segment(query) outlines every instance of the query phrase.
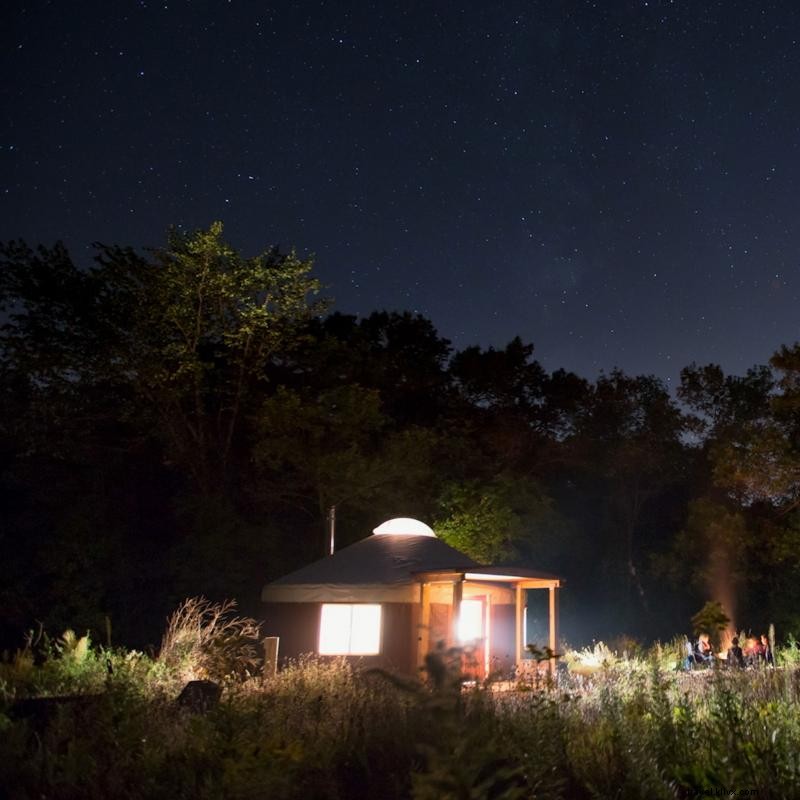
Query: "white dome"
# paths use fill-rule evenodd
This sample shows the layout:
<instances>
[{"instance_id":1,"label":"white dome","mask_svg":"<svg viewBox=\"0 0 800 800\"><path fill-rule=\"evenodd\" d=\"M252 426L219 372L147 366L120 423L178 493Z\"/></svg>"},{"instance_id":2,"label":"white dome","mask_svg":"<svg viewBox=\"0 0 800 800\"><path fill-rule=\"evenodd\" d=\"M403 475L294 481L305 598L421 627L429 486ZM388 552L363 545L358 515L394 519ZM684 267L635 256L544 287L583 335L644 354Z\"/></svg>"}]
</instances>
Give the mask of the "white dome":
<instances>
[{"instance_id":1,"label":"white dome","mask_svg":"<svg viewBox=\"0 0 800 800\"><path fill-rule=\"evenodd\" d=\"M384 522L373 530L373 534L378 535L406 535L436 537L434 531L426 524L416 519L400 517L388 520Z\"/></svg>"}]
</instances>

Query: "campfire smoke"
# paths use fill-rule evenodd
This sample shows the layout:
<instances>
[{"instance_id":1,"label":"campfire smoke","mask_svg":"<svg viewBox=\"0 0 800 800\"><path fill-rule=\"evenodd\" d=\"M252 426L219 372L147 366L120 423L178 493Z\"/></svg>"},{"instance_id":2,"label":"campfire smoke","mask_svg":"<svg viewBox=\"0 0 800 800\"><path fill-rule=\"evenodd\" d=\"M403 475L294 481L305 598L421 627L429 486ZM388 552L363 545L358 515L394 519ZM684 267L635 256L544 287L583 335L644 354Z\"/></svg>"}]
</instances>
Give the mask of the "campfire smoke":
<instances>
[{"instance_id":1,"label":"campfire smoke","mask_svg":"<svg viewBox=\"0 0 800 800\"><path fill-rule=\"evenodd\" d=\"M735 603L736 598L730 566L730 558L726 547L722 542L718 542L711 551L709 557L709 568L708 572L711 596L720 603L729 620L727 629L721 632L719 636L720 657L725 659L732 639L736 634L735 621L736 608Z\"/></svg>"}]
</instances>

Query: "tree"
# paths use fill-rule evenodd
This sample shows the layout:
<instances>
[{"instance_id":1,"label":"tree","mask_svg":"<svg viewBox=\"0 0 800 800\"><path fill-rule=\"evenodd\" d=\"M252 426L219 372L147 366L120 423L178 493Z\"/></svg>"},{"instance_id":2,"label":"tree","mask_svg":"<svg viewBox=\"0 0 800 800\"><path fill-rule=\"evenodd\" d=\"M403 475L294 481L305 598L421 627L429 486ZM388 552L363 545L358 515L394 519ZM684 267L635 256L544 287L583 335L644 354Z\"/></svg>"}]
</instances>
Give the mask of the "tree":
<instances>
[{"instance_id":1,"label":"tree","mask_svg":"<svg viewBox=\"0 0 800 800\"><path fill-rule=\"evenodd\" d=\"M171 235L165 247L143 254L122 247L98 245L92 265L75 265L63 245L33 249L19 241L0 246L0 306L4 315L0 338L0 450L5 466L0 479L0 498L6 511L0 524L0 559L17 600L0 611L0 635L14 636L26 617L62 625L59 608L87 624L109 612L117 629L121 614L137 642L145 643L147 622L163 619L165 593L149 591L151 585L175 585L176 578L221 592L264 579L253 558L254 530L266 539L264 520L247 519L253 437L251 419L267 392L270 369L302 341L309 321L320 308L310 299L317 289L309 261L271 249L254 258L244 258L222 239L222 226L216 222L206 231ZM265 541L260 553L277 551Z\"/></svg>"},{"instance_id":2,"label":"tree","mask_svg":"<svg viewBox=\"0 0 800 800\"><path fill-rule=\"evenodd\" d=\"M312 262L300 260L294 251L283 255L273 248L254 258L244 259L222 239L222 223L214 223L208 231L171 236L167 248L154 251L154 261L145 268L150 281L143 287L133 331L143 335L145 346L133 349L137 389L154 409L172 454L192 471L199 485L206 491L225 477L242 419L242 408L262 390L270 360L295 346L303 326L318 309L307 298L318 290L318 283L309 276ZM114 250L102 262L112 269L126 260Z\"/></svg>"},{"instance_id":3,"label":"tree","mask_svg":"<svg viewBox=\"0 0 800 800\"><path fill-rule=\"evenodd\" d=\"M429 465L434 439L430 432L413 426L397 429L383 412L379 391L355 385L333 387L318 393L282 387L262 404L256 423L258 441L254 449L255 461L260 468L261 494L307 513L318 532L329 508L334 505L358 512L388 505L387 498L403 497L402 505L408 509L410 498L424 494L423 488L431 479Z\"/></svg>"},{"instance_id":4,"label":"tree","mask_svg":"<svg viewBox=\"0 0 800 800\"><path fill-rule=\"evenodd\" d=\"M465 553L480 563L486 564L525 560L535 557L537 565L541 565L543 560L552 564L558 561L567 542L567 527L541 486L533 480L501 474L489 482L474 481L447 485L444 489L440 503L441 513L434 526L437 535L455 548Z\"/></svg>"},{"instance_id":5,"label":"tree","mask_svg":"<svg viewBox=\"0 0 800 800\"><path fill-rule=\"evenodd\" d=\"M222 223L214 223L209 229L187 234L171 233L166 247L153 250L146 259L129 248L98 245L95 264L86 270L75 266L62 246L34 251L19 242L2 248L0 299L10 318L3 331L1 367L23 385L31 400L48 408L51 423L71 412L115 417L115 422L134 422L139 436L153 430L164 448L166 457L187 471L201 490L208 493L226 482L246 406L264 385L270 360L296 345L304 325L319 308L308 301L319 285L310 275L311 262L273 248L258 256L245 259L222 239ZM113 398L113 402L90 408L86 404L98 396Z\"/></svg>"},{"instance_id":6,"label":"tree","mask_svg":"<svg viewBox=\"0 0 800 800\"><path fill-rule=\"evenodd\" d=\"M532 358L534 348L532 344L525 344L516 336L502 351L491 347L486 350L473 346L458 352L453 358L450 370L464 397L477 406L497 408L518 408L531 409L541 402L546 374L540 364Z\"/></svg>"},{"instance_id":7,"label":"tree","mask_svg":"<svg viewBox=\"0 0 800 800\"><path fill-rule=\"evenodd\" d=\"M675 537L671 553L659 559L662 569L670 575L673 585L686 596L709 595L722 604L730 615L734 616L741 611L740 602L746 590L749 574L749 558L747 521L742 513L708 497L700 497L690 503L686 525Z\"/></svg>"},{"instance_id":8,"label":"tree","mask_svg":"<svg viewBox=\"0 0 800 800\"><path fill-rule=\"evenodd\" d=\"M790 611L797 596L795 588L800 561L797 555L798 503L800 499L800 451L797 447L797 425L796 404L800 359L797 347L782 347L772 358L770 367L751 367L744 376L726 376L717 365L683 369L679 394L696 414L702 447L707 459L711 484L703 488L700 498L691 505L687 531L680 534L676 542L676 558L685 560L690 547L695 544L695 569L708 575L703 581L714 584L714 594L744 620L766 622L774 619L784 623L797 618Z\"/></svg>"},{"instance_id":9,"label":"tree","mask_svg":"<svg viewBox=\"0 0 800 800\"><path fill-rule=\"evenodd\" d=\"M726 490L742 505L768 501L784 514L800 504L800 362L800 344L790 348L783 346L771 359L772 371L767 367L752 367L744 377L725 376L716 364L700 368L694 365L682 371L682 381L679 395L699 415L698 423L705 436L716 484Z\"/></svg>"},{"instance_id":10,"label":"tree","mask_svg":"<svg viewBox=\"0 0 800 800\"><path fill-rule=\"evenodd\" d=\"M718 645L719 634L728 627L730 620L724 611L721 604L716 601L707 601L701 610L696 613L691 620L694 633L697 634L705 633L711 635L714 639L716 644Z\"/></svg>"},{"instance_id":11,"label":"tree","mask_svg":"<svg viewBox=\"0 0 800 800\"><path fill-rule=\"evenodd\" d=\"M473 439L475 448L490 470L538 474L556 458L554 428L559 428L563 420L557 403L551 402L567 384L559 380L566 372L551 379L533 356L534 347L516 337L502 349L469 347L455 354L450 364L450 374L458 402L453 402L454 415L463 431ZM550 396L545 395L546 388L555 390Z\"/></svg>"},{"instance_id":12,"label":"tree","mask_svg":"<svg viewBox=\"0 0 800 800\"><path fill-rule=\"evenodd\" d=\"M435 426L447 407L450 393L446 364L450 351L450 343L439 335L431 322L416 313L374 312L363 318L334 312L323 319L312 320L304 346L277 373L279 380L290 386L321 390L345 384L353 384L380 391L382 409L397 425Z\"/></svg>"},{"instance_id":13,"label":"tree","mask_svg":"<svg viewBox=\"0 0 800 800\"><path fill-rule=\"evenodd\" d=\"M749 368L744 376L725 375L719 365L711 364L702 367L692 364L681 371L681 383L677 390L678 397L695 413L694 428L696 434L704 438L718 439L738 428L762 417L769 407L769 402L775 386L775 381L771 371L766 365Z\"/></svg>"},{"instance_id":14,"label":"tree","mask_svg":"<svg viewBox=\"0 0 800 800\"><path fill-rule=\"evenodd\" d=\"M646 513L647 508L683 477L686 461L682 438L686 430L686 420L661 381L651 376L630 377L615 369L611 374L598 379L576 416L576 433L565 441L565 446L596 490L600 488L596 518L607 522L605 556L622 568L620 584L624 589L621 601L628 603L633 591L643 607L647 609L647 597L642 577L645 554L653 549L659 530Z\"/></svg>"}]
</instances>

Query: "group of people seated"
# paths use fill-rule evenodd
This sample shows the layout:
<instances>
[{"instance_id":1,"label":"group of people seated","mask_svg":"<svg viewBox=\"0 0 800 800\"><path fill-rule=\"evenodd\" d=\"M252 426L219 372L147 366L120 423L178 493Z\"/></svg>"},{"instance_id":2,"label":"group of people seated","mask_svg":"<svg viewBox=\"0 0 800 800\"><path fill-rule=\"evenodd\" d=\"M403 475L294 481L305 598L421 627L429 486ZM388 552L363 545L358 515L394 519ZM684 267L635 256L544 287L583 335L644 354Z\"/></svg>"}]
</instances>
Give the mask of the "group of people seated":
<instances>
[{"instance_id":1,"label":"group of people seated","mask_svg":"<svg viewBox=\"0 0 800 800\"><path fill-rule=\"evenodd\" d=\"M733 636L725 661L727 665L734 668L744 669L745 667L774 666L774 658L772 648L766 633L759 637L753 636L748 638L744 650L740 645L739 637ZM686 641L686 654L684 662L684 668L689 671L695 666L707 666L712 664L716 657L711 644L709 634L701 633L696 642Z\"/></svg>"}]
</instances>

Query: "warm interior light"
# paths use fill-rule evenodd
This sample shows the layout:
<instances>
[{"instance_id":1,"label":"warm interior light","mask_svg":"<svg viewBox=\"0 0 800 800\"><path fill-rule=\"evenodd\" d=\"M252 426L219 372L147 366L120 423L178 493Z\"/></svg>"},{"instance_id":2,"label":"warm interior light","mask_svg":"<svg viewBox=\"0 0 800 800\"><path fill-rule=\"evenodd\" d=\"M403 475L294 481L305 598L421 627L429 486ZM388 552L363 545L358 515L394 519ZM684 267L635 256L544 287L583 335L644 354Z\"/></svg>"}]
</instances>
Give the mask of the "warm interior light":
<instances>
[{"instance_id":1,"label":"warm interior light","mask_svg":"<svg viewBox=\"0 0 800 800\"><path fill-rule=\"evenodd\" d=\"M483 638L483 602L480 600L461 600L458 624L458 637L461 642L471 642Z\"/></svg>"},{"instance_id":2,"label":"warm interior light","mask_svg":"<svg viewBox=\"0 0 800 800\"><path fill-rule=\"evenodd\" d=\"M410 518L395 518L386 521L373 530L374 535L409 535L435 537L434 531L426 524L418 520Z\"/></svg>"},{"instance_id":3,"label":"warm interior light","mask_svg":"<svg viewBox=\"0 0 800 800\"><path fill-rule=\"evenodd\" d=\"M381 623L381 606L377 604L322 604L319 643L319 653L323 655L374 655L380 653Z\"/></svg>"}]
</instances>

